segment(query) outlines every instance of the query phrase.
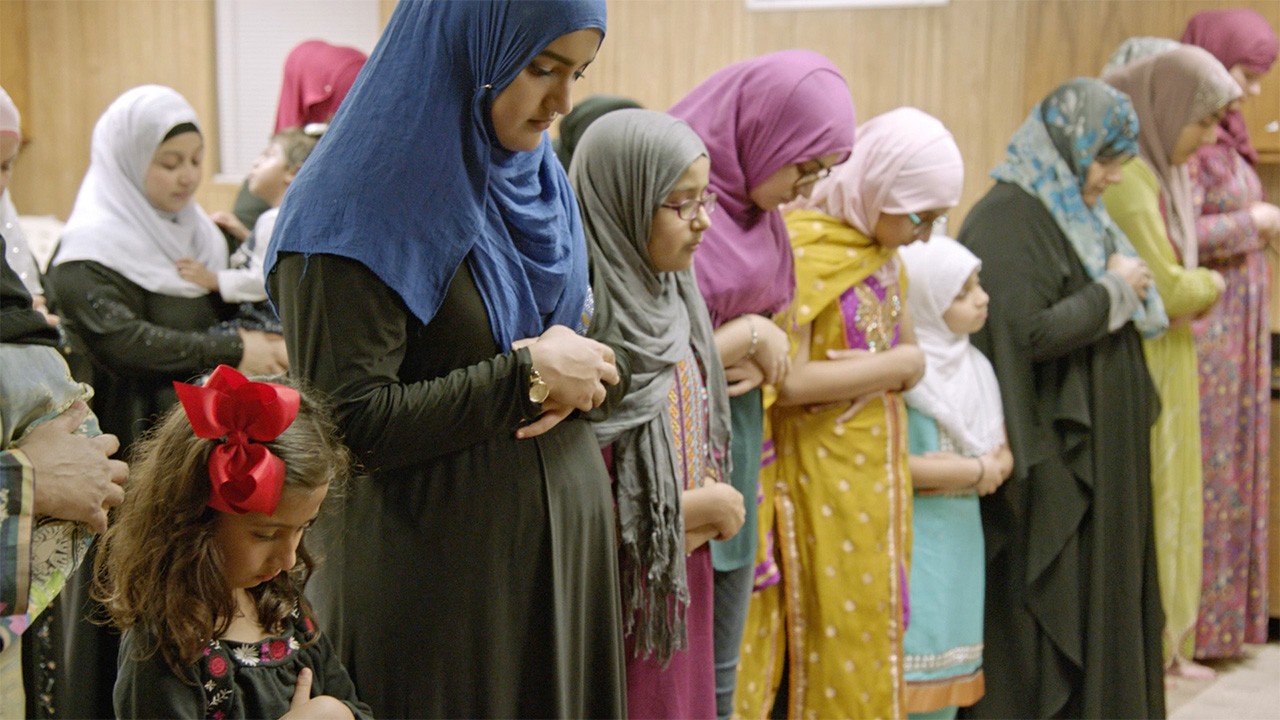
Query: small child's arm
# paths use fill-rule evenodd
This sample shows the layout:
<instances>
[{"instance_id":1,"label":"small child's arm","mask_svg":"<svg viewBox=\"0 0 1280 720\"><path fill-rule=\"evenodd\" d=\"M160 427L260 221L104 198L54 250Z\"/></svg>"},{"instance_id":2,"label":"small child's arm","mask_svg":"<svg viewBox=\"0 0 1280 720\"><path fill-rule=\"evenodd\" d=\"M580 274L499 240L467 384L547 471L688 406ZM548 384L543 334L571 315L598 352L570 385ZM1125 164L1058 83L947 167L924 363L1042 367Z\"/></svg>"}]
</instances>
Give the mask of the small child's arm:
<instances>
[{"instance_id":1,"label":"small child's arm","mask_svg":"<svg viewBox=\"0 0 1280 720\"><path fill-rule=\"evenodd\" d=\"M188 257L183 257L178 260L176 264L180 276L186 281L211 291L218 290L218 279L216 274L196 259Z\"/></svg>"}]
</instances>

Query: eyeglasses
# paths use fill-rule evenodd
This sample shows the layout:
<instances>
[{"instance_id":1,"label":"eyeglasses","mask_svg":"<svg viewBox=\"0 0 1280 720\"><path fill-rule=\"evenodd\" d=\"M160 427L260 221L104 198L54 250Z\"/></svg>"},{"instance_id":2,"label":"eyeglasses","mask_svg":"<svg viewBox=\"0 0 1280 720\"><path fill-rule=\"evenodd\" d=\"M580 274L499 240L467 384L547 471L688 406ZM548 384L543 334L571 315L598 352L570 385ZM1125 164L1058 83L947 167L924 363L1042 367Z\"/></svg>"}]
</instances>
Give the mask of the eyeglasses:
<instances>
[{"instance_id":1,"label":"eyeglasses","mask_svg":"<svg viewBox=\"0 0 1280 720\"><path fill-rule=\"evenodd\" d=\"M692 221L698 217L699 209L704 209L708 215L713 214L716 203L716 193L708 192L700 199L691 199L676 203L663 203L659 207L675 210L682 220Z\"/></svg>"},{"instance_id":2,"label":"eyeglasses","mask_svg":"<svg viewBox=\"0 0 1280 720\"><path fill-rule=\"evenodd\" d=\"M947 216L945 213L937 216L930 220L924 220L917 213L907 213L907 217L913 225L912 232L913 236L920 237L926 237L931 234L934 227L937 223L941 222L945 223Z\"/></svg>"},{"instance_id":3,"label":"eyeglasses","mask_svg":"<svg viewBox=\"0 0 1280 720\"><path fill-rule=\"evenodd\" d=\"M810 164L808 163L798 164L797 166L801 173L793 186L798 189L815 183L829 176L832 171L832 166L824 164L820 158L809 161L818 165L817 169L811 170L807 170L802 166Z\"/></svg>"}]
</instances>

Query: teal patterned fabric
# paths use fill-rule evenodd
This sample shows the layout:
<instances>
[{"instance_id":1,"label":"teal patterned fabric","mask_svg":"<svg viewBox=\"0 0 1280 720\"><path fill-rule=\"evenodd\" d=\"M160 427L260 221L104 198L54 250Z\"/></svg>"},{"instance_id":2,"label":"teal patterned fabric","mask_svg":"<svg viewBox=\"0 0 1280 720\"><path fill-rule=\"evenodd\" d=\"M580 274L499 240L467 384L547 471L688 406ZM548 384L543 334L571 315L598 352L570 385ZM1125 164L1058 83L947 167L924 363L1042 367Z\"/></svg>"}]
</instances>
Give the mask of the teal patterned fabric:
<instances>
[{"instance_id":1,"label":"teal patterned fabric","mask_svg":"<svg viewBox=\"0 0 1280 720\"><path fill-rule=\"evenodd\" d=\"M69 521L35 518L34 527L25 524L32 521L29 504L34 502L31 483L25 481L30 468L9 455L0 466L3 477L0 487L0 504L5 505L6 513L0 520L0 568L4 576L0 584L7 595L0 598L0 649L7 648L54 599L83 559L93 536L85 527ZM44 346L0 344L0 396L5 400L0 406L0 447L9 450L33 428L59 415L77 400L87 401L93 396L90 388L71 379L65 361L56 349ZM96 416L89 412L76 434L91 436L101 435ZM16 574L18 570L29 571L29 584ZM18 597L25 583L25 593Z\"/></svg>"},{"instance_id":2,"label":"teal patterned fabric","mask_svg":"<svg viewBox=\"0 0 1280 720\"><path fill-rule=\"evenodd\" d=\"M990 173L994 179L1014 183L1042 201L1061 227L1090 277L1097 278L1106 273L1107 259L1114 251L1136 257L1134 247L1109 216L1101 201L1090 207L1084 201L1082 191L1089 167L1098 158L1138 154L1138 118L1128 97L1100 80L1080 77L1060 85L1036 106L1010 140L1005 161ZM1160 335L1169 324L1161 298L1154 287L1149 288L1144 305L1134 316L1135 325L1148 339Z\"/></svg>"}]
</instances>

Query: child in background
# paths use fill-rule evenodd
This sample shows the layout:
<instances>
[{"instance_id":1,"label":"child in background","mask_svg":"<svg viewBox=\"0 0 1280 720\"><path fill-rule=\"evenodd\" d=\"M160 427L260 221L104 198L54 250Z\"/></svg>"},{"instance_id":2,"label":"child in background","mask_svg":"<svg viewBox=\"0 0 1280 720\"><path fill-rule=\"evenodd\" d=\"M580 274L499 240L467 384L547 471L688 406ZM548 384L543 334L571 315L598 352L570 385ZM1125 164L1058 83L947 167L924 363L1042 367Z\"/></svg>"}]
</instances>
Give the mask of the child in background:
<instances>
[{"instance_id":1,"label":"child in background","mask_svg":"<svg viewBox=\"0 0 1280 720\"><path fill-rule=\"evenodd\" d=\"M368 717L369 708L357 700L354 686L326 637L318 633L302 591L314 565L302 542L332 484L342 482L350 472L350 456L337 437L326 409L316 400L286 385L250 381L226 365L217 367L203 387L174 382L180 401L135 449L129 494L102 541L95 565L95 594L123 632L113 704L117 717L157 717L278 718L284 716Z\"/></svg>"},{"instance_id":2,"label":"child in background","mask_svg":"<svg viewBox=\"0 0 1280 720\"><path fill-rule=\"evenodd\" d=\"M227 269L212 270L193 258L185 257L176 261L179 274L186 280L212 291L218 291L225 302L242 304L238 319L229 325L280 333L279 324L268 305L263 270L263 258L286 190L315 146L325 126L312 124L303 129L292 128L277 133L252 166L246 182L249 191L269 205L270 209L260 215L251 233L233 214L219 211L212 214L211 219L242 244L232 255Z\"/></svg>"},{"instance_id":3,"label":"child in background","mask_svg":"<svg viewBox=\"0 0 1280 720\"><path fill-rule=\"evenodd\" d=\"M591 261L597 320L616 322L634 361L630 392L608 418L593 424L613 475L620 533L620 566L626 635L627 713L630 718L715 718L713 574L709 539L727 540L740 530L746 517L742 494L729 483L730 424L728 390L709 315L692 272L693 259L717 198L707 190L710 163L702 140L686 123L659 112L625 108L601 117L580 137L569 174L580 204Z\"/></svg>"},{"instance_id":4,"label":"child in background","mask_svg":"<svg viewBox=\"0 0 1280 720\"><path fill-rule=\"evenodd\" d=\"M984 692L982 661L985 561L982 523L978 498L994 492L1012 472L1012 456L1007 444L999 386L990 363L969 341L969 335L981 329L986 322L988 298L978 279L981 262L968 249L949 237L935 236L926 243L915 242L899 250L911 288L907 298L919 348L925 354L926 370L923 380L904 394L908 410L909 464L914 491L912 528L913 544L909 584L911 621L904 638L906 707L912 718L954 718L958 707L972 705Z\"/></svg>"}]
</instances>

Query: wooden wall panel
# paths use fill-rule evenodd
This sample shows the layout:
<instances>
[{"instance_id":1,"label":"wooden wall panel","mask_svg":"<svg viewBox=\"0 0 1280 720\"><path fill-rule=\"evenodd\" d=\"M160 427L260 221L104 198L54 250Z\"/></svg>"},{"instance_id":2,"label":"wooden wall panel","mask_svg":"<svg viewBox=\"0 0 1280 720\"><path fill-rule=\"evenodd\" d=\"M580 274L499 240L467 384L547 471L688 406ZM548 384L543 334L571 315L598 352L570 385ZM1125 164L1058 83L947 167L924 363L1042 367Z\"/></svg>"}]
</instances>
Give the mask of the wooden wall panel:
<instances>
[{"instance_id":1,"label":"wooden wall panel","mask_svg":"<svg viewBox=\"0 0 1280 720\"><path fill-rule=\"evenodd\" d=\"M1025 102L1030 107L1063 80L1078 75L1098 75L1106 61L1123 40L1136 35L1145 35L1180 38L1188 20L1199 11L1248 6L1263 15L1274 28L1280 29L1280 0L1163 0L1156 2L1101 0L1053 0L1028 4ZM1274 71L1263 80L1263 95L1246 102L1244 109L1256 145L1267 153L1268 162L1280 164L1280 132L1266 132L1264 128L1273 120L1280 120L1280 79Z\"/></svg>"},{"instance_id":2,"label":"wooden wall panel","mask_svg":"<svg viewBox=\"0 0 1280 720\"><path fill-rule=\"evenodd\" d=\"M207 138L217 138L212 0L173 2L169 0L62 0L25 2L29 55L26 71L29 79L29 101L23 123L32 127L32 140L23 150L11 187L15 203L23 213L67 216L89 160L90 140L94 123L110 102L126 89L149 82L173 86L191 102L202 121ZM207 143L206 167L217 167L217 142Z\"/></svg>"},{"instance_id":3,"label":"wooden wall panel","mask_svg":"<svg viewBox=\"0 0 1280 720\"><path fill-rule=\"evenodd\" d=\"M27 58L29 54L26 9L26 0L16 1L0 4L0 85L5 89L21 112L30 106L29 87L29 79L27 71ZM25 123L22 132L25 140L31 138L31 123Z\"/></svg>"},{"instance_id":4,"label":"wooden wall panel","mask_svg":"<svg viewBox=\"0 0 1280 720\"><path fill-rule=\"evenodd\" d=\"M1006 140L1024 116L1021 68L1026 3L1015 0L958 0L945 7L778 12L750 12L741 0L701 0L692 3L675 0L611 0L608 36L598 58L579 86L577 98L599 92L631 96L648 107L665 109L723 65L777 50L800 47L815 50L831 58L847 77L860 121L902 105L914 105L939 117L955 135L968 165L964 196L951 224L957 228L965 210L990 186L985 173L1003 156Z\"/></svg>"},{"instance_id":5,"label":"wooden wall panel","mask_svg":"<svg viewBox=\"0 0 1280 720\"><path fill-rule=\"evenodd\" d=\"M1178 34L1190 13L1205 8L1247 3L1269 14L1280 28L1280 0L1176 0L1119 2L1099 0L955 0L943 7L750 12L742 0L609 0L610 30L598 59L578 87L578 98L598 91L631 96L649 107L664 109L722 65L778 49L803 46L829 55L849 80L860 120L908 103L940 117L958 138L968 169L962 202L952 216L956 228L966 210L990 185L987 172L1003 157L1006 141L1033 103L1060 81L1080 73L1095 74L1119 40L1132 34ZM128 87L150 81L172 85L189 98L216 139L216 111L212 0L0 0L5 5L0 35L0 83L25 76L30 97L22 106L33 135L14 180L14 194L23 212L66 217L88 161L89 138L94 121L110 101ZM236 187L205 182L198 197L209 209L229 208ZM24 38L26 67L15 67L9 37ZM390 16L396 0L379 0L383 20ZM216 142L210 142L210 159L216 161ZM1266 86L1277 86L1277 78L1268 76Z\"/></svg>"}]
</instances>

